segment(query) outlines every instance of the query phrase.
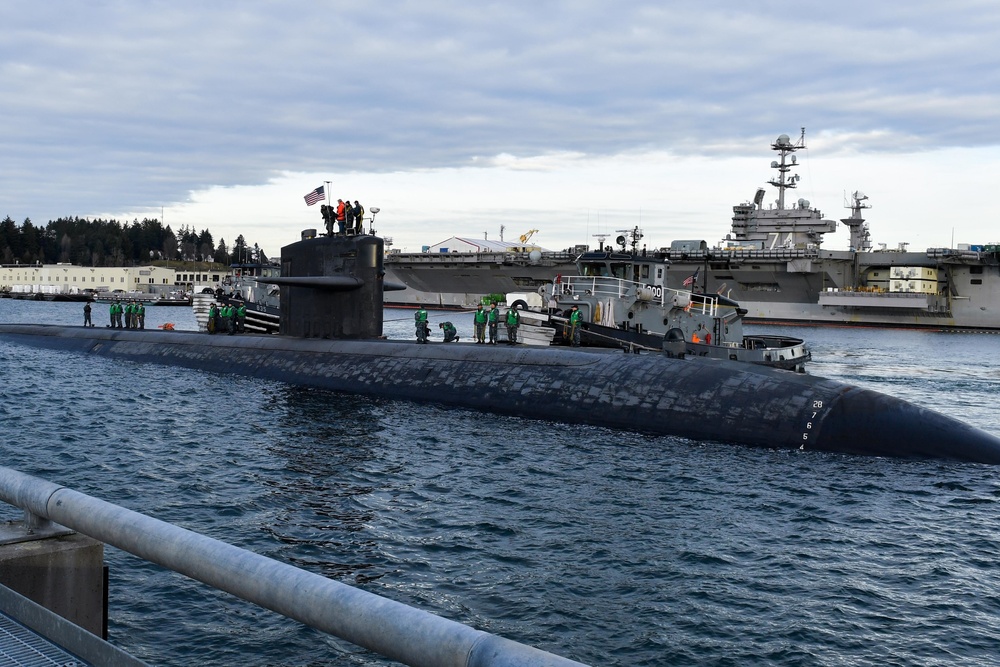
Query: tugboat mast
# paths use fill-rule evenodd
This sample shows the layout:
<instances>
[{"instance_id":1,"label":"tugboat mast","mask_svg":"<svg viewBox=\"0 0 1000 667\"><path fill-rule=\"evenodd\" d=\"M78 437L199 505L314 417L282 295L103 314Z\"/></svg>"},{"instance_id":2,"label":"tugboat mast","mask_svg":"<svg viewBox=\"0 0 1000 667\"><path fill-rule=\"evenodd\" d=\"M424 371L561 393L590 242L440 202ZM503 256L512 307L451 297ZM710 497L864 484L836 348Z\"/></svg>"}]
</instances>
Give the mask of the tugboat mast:
<instances>
[{"instance_id":1,"label":"tugboat mast","mask_svg":"<svg viewBox=\"0 0 1000 667\"><path fill-rule=\"evenodd\" d=\"M796 159L793 153L801 148L805 148L804 138L805 129L803 126L798 144L793 144L787 134L780 135L771 147L779 153L780 161L772 161L771 167L779 172L777 180L773 179L768 182L778 189L778 195L777 206L778 210L785 210L785 188L792 189L796 187L796 182L801 178L796 174L786 177L787 173L796 166Z\"/></svg>"}]
</instances>

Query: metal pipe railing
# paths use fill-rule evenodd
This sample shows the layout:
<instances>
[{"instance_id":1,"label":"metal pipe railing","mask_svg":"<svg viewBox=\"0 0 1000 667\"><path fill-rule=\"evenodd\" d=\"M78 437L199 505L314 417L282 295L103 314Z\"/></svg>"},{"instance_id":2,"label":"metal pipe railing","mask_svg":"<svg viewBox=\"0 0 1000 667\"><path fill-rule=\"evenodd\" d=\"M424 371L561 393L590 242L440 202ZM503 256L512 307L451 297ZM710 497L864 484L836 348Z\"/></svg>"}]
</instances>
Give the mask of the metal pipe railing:
<instances>
[{"instance_id":1,"label":"metal pipe railing","mask_svg":"<svg viewBox=\"0 0 1000 667\"><path fill-rule=\"evenodd\" d=\"M326 578L20 472L0 466L0 498L9 504L192 578L394 660L417 667L568 667L583 664L470 627Z\"/></svg>"}]
</instances>

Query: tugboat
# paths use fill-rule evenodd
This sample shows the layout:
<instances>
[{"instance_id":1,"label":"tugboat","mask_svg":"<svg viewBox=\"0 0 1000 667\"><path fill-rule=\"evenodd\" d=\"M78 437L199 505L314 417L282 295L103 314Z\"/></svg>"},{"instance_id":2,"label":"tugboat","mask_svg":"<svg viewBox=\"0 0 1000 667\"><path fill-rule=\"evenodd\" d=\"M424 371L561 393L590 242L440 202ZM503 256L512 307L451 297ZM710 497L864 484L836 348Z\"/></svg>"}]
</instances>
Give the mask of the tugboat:
<instances>
[{"instance_id":1,"label":"tugboat","mask_svg":"<svg viewBox=\"0 0 1000 667\"><path fill-rule=\"evenodd\" d=\"M280 315L279 298L279 288L275 285L266 283L261 281L280 275L280 266L275 264L261 263L237 263L231 265L231 271L214 290L209 288L206 293L193 295L191 304L200 330L207 330L209 308L213 302L220 304L226 302L236 306L242 305L246 307L245 329L254 333L276 334L279 330Z\"/></svg>"},{"instance_id":2,"label":"tugboat","mask_svg":"<svg viewBox=\"0 0 1000 667\"><path fill-rule=\"evenodd\" d=\"M541 305L548 311L547 325L556 330L553 344L572 344L575 332L569 320L569 312L575 305L581 314L579 341L580 345L620 348L637 352L642 349L661 351L670 356L695 356L753 363L802 372L811 355L802 339L783 336L742 334L742 320L747 311L734 300L721 294L707 294L665 287L668 261L635 253L635 245L642 232L632 230L633 252L625 252L626 237L618 236L621 252L605 250L583 253L576 262L580 276L557 277L553 282L547 303L536 297L535 310ZM508 303L522 307L529 305L527 295L508 295ZM693 284L698 279L693 275L686 283Z\"/></svg>"}]
</instances>

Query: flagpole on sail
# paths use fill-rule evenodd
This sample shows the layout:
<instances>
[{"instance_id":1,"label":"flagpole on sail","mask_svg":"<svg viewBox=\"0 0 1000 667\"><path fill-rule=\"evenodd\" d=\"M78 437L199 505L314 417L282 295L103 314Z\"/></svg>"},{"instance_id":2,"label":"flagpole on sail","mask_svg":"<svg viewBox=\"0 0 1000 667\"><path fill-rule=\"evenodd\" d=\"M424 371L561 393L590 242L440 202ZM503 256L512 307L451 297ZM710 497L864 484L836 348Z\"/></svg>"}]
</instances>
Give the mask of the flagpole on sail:
<instances>
[{"instance_id":1,"label":"flagpole on sail","mask_svg":"<svg viewBox=\"0 0 1000 667\"><path fill-rule=\"evenodd\" d=\"M326 203L329 207L330 203L330 189L331 181L324 181L326 197Z\"/></svg>"}]
</instances>

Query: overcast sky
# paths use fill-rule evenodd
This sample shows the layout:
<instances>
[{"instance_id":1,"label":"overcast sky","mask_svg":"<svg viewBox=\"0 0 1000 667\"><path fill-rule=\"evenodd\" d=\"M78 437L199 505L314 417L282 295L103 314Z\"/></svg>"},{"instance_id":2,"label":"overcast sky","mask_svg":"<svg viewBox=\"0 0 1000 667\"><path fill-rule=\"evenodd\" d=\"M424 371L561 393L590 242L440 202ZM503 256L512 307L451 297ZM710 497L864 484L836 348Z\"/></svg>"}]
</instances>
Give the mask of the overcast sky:
<instances>
[{"instance_id":1,"label":"overcast sky","mask_svg":"<svg viewBox=\"0 0 1000 667\"><path fill-rule=\"evenodd\" d=\"M1000 181L1000 4L994 0L881 2L633 2L629 1L385 2L6 1L0 4L0 215L40 225L60 216L162 217L174 230L187 224L231 243L240 233L274 257L305 228L322 226L318 206L306 207L304 194L330 180L333 194L381 208L375 227L400 249L414 251L454 235L514 239L530 229L547 249L594 242L593 234L641 225L652 248L682 237L718 242L729 230L732 205L748 200L772 176L770 145L779 134L806 135L798 192L831 219L846 217L845 193L861 189L874 205L867 215L875 243L911 242L911 249L1000 240L992 196ZM827 239L826 248L846 248L845 229Z\"/></svg>"}]
</instances>

